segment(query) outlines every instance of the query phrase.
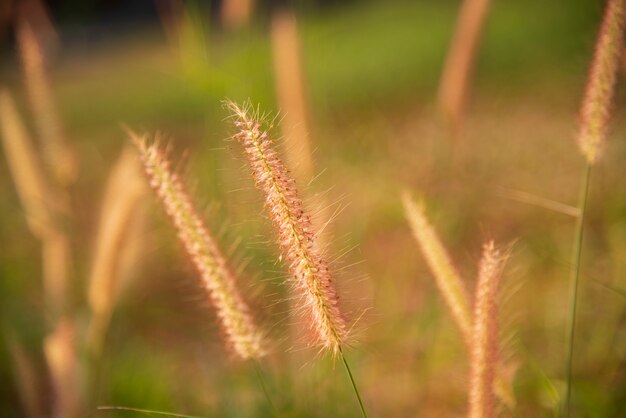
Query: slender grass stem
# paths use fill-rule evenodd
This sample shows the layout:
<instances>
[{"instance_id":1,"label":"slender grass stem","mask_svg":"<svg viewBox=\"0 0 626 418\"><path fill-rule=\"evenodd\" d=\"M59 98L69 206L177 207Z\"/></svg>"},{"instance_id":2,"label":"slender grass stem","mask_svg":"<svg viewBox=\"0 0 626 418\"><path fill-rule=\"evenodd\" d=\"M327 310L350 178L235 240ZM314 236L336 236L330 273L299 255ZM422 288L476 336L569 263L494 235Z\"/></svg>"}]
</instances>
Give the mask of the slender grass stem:
<instances>
[{"instance_id":1,"label":"slender grass stem","mask_svg":"<svg viewBox=\"0 0 626 418\"><path fill-rule=\"evenodd\" d=\"M583 235L583 231L588 194L589 184L591 169L591 164L587 162L585 167L581 189L579 205L579 215L577 219L572 257L572 266L570 286L569 324L568 328L566 378L566 393L564 403L564 417L570 417L570 409L572 386L572 378L575 334L576 316L578 297L578 287L580 272Z\"/></svg>"},{"instance_id":2,"label":"slender grass stem","mask_svg":"<svg viewBox=\"0 0 626 418\"><path fill-rule=\"evenodd\" d=\"M252 362L254 368L260 385L262 389L266 399L275 416L278 416L278 410L272 400L268 390L266 382L265 383L264 373L258 361L254 360Z\"/></svg>"},{"instance_id":3,"label":"slender grass stem","mask_svg":"<svg viewBox=\"0 0 626 418\"><path fill-rule=\"evenodd\" d=\"M359 404L361 412L364 418L368 418L368 415L366 411L359 391L352 373L341 346L339 346L339 351L344 365L350 379L351 383Z\"/></svg>"}]
</instances>

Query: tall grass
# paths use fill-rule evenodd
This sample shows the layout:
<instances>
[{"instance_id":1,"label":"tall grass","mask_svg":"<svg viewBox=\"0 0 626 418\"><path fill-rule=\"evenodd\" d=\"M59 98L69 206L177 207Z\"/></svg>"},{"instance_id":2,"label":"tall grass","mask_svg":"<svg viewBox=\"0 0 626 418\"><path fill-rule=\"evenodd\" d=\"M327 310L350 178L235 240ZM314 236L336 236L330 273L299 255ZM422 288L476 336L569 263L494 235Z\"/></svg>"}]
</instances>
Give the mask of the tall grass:
<instances>
[{"instance_id":1,"label":"tall grass","mask_svg":"<svg viewBox=\"0 0 626 418\"><path fill-rule=\"evenodd\" d=\"M567 336L566 371L566 386L563 409L564 416L569 417L571 413L573 369L574 365L577 307L579 298L578 293L582 259L583 233L592 167L600 156L606 141L617 74L623 50L624 27L626 23L625 5L623 0L608 0L596 44L585 95L582 101L578 139L579 148L585 159L579 203L578 202L579 214L575 227L570 286L570 295Z\"/></svg>"}]
</instances>

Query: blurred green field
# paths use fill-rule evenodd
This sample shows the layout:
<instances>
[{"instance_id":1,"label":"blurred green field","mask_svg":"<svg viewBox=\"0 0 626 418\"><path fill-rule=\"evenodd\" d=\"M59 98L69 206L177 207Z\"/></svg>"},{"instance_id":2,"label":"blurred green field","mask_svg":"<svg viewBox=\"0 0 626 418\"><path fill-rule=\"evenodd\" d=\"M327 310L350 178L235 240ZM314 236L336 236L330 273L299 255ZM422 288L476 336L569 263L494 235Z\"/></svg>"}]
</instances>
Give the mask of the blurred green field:
<instances>
[{"instance_id":1,"label":"blurred green field","mask_svg":"<svg viewBox=\"0 0 626 418\"><path fill-rule=\"evenodd\" d=\"M406 224L398 195L405 187L425 196L432 219L472 289L482 242L488 238L513 246L505 277L505 293L512 293L502 304L504 332L514 336L515 355L520 367L515 383L519 417L553 417L557 391L563 388L569 261L575 219L506 197L519 190L575 206L583 163L575 144L577 114L602 6L586 0L494 1L480 52L464 133L452 150L434 106L437 86L454 23L458 2L355 2L320 11L305 9L300 22L316 169L321 173L305 193L323 193L337 212L331 226L339 285L347 311L358 320L355 341L348 353L371 417L462 416L466 413L467 363L464 347ZM260 18L243 31L227 32L207 26L189 35L187 50L175 50L158 26L141 28L90 44L68 36L51 65L51 79L65 127L80 156L80 178L72 191L75 210L73 288L78 313L86 318L85 307L80 305L92 255L96 222L105 178L127 138L122 123L138 131L163 132L201 207L211 207L208 220L225 248L241 240L234 259L247 262L241 284L275 343L275 352L264 365L271 394L290 417L357 416L357 407L340 363L289 340L288 294L269 222L262 215L262 199L254 188L237 144L227 140L232 132L220 101L249 99L268 111L277 111L267 24ZM234 361L223 347L212 311L197 288L195 275L158 206L152 204L145 260L116 308L107 342L98 405L122 405L208 417L272 417L252 366ZM626 401L626 296L601 284L626 290L626 218L624 93L620 87L607 153L593 174L585 242L575 370L575 416L621 417ZM0 302L3 328L18 334L43 370L40 342L44 334L39 242L29 234L4 157L0 165ZM0 416L23 417L12 376L10 353L0 344ZM21 113L29 115L17 60L9 50L0 69L0 83L16 95ZM92 417L129 417L137 414L119 411L94 411Z\"/></svg>"}]
</instances>

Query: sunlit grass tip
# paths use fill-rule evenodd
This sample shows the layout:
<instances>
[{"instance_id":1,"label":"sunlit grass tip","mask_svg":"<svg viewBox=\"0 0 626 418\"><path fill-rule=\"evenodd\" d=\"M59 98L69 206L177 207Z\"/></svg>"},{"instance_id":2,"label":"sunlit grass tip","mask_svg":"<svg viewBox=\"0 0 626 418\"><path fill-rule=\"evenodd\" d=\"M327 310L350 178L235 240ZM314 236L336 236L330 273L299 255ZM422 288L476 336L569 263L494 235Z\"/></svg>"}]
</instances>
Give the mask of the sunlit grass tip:
<instances>
[{"instance_id":1,"label":"sunlit grass tip","mask_svg":"<svg viewBox=\"0 0 626 418\"><path fill-rule=\"evenodd\" d=\"M580 113L580 128L578 138L578 142L581 152L590 164L595 163L602 151L606 138L617 76L617 72L622 55L624 30L626 16L624 0L608 0L604 16L598 36L585 94Z\"/></svg>"}]
</instances>

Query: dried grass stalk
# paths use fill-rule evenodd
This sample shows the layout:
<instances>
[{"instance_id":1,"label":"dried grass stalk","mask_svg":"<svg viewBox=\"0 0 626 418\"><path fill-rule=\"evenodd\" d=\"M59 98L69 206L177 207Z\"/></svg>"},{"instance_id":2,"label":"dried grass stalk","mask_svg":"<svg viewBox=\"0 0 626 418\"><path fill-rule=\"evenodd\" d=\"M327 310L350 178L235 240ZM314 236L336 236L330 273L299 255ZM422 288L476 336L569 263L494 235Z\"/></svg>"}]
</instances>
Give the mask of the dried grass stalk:
<instances>
[{"instance_id":1,"label":"dried grass stalk","mask_svg":"<svg viewBox=\"0 0 626 418\"><path fill-rule=\"evenodd\" d=\"M308 183L313 175L313 162L309 137L307 110L304 88L303 72L301 61L297 22L294 12L279 9L272 17L271 34L276 90L279 106L284 114L281 124L282 134L285 140L285 151L286 161L297 181L302 184Z\"/></svg>"},{"instance_id":2,"label":"dried grass stalk","mask_svg":"<svg viewBox=\"0 0 626 418\"><path fill-rule=\"evenodd\" d=\"M78 359L76 349L76 333L73 325L68 319L61 319L52 334L46 337L44 344L44 352L48 365L52 382L53 398L53 418L73 418L81 416L81 390Z\"/></svg>"},{"instance_id":3,"label":"dried grass stalk","mask_svg":"<svg viewBox=\"0 0 626 418\"><path fill-rule=\"evenodd\" d=\"M47 176L14 104L13 100L9 93L3 90L0 94L0 118L4 148L13 179L31 232L42 241L43 251L43 272L45 293L48 303L50 312L55 315L63 310L65 303L69 254L69 242L60 224L60 217L62 205L57 192L47 181Z\"/></svg>"},{"instance_id":4,"label":"dried grass stalk","mask_svg":"<svg viewBox=\"0 0 626 418\"><path fill-rule=\"evenodd\" d=\"M23 18L17 23L17 36L24 75L24 79L31 106L34 112L37 130L42 143L43 156L49 169L54 175L55 179L62 185L67 185L75 180L77 173L77 161L73 151L67 142L62 131L62 127L53 98L49 82L45 70L43 50L32 25L27 19Z\"/></svg>"},{"instance_id":5,"label":"dried grass stalk","mask_svg":"<svg viewBox=\"0 0 626 418\"><path fill-rule=\"evenodd\" d=\"M596 44L595 51L581 110L581 121L578 139L579 148L589 164L593 164L598 158L606 140L607 133L618 68L622 52L625 20L624 0L608 0L603 20Z\"/></svg>"},{"instance_id":6,"label":"dried grass stalk","mask_svg":"<svg viewBox=\"0 0 626 418\"><path fill-rule=\"evenodd\" d=\"M411 227L413 234L421 249L422 253L435 277L437 285L448 307L469 351L471 352L474 317L470 309L470 300L460 275L454 266L446 249L440 240L436 231L425 215L424 203L416 203L407 191L402 196L406 216ZM500 364L497 370L493 391L504 404L511 410L515 408L516 401L513 393L512 382L514 377L513 366L506 364Z\"/></svg>"},{"instance_id":7,"label":"dried grass stalk","mask_svg":"<svg viewBox=\"0 0 626 418\"><path fill-rule=\"evenodd\" d=\"M251 114L250 106L241 107L231 101L226 104L231 113L238 131L233 138L241 143L248 160L256 185L264 194L266 208L277 232L278 243L292 275L294 285L303 299L303 309L311 319L311 328L319 343L337 355L348 334L346 322L339 308L338 298L328 264L322 255L309 216L305 212L293 179L274 148L274 144L267 132L262 130L262 124L257 115Z\"/></svg>"},{"instance_id":8,"label":"dried grass stalk","mask_svg":"<svg viewBox=\"0 0 626 418\"><path fill-rule=\"evenodd\" d=\"M258 358L265 354L264 337L255 324L250 310L237 289L234 276L211 234L199 216L189 196L177 174L171 170L168 160L157 144L148 145L145 138L140 138L133 134L132 138L138 148L143 165L151 185L165 209L178 233L178 237L201 276L203 284L216 311L229 344L237 355L243 359Z\"/></svg>"},{"instance_id":9,"label":"dried grass stalk","mask_svg":"<svg viewBox=\"0 0 626 418\"><path fill-rule=\"evenodd\" d=\"M438 103L440 110L452 126L454 132L458 131L463 114L466 100L469 79L471 74L474 60L489 8L489 0L464 0L460 10L453 39L446 60L440 84L438 96Z\"/></svg>"},{"instance_id":10,"label":"dried grass stalk","mask_svg":"<svg viewBox=\"0 0 626 418\"><path fill-rule=\"evenodd\" d=\"M137 216L143 214L141 209L145 192L145 181L142 175L136 150L128 146L123 151L109 178L102 205L95 248L95 253L89 282L88 299L93 315L89 339L89 344L92 350L99 351L111 314L119 293L128 265L136 262L127 252L131 252L135 257L139 254L134 247L137 240L137 232L133 225L144 223Z\"/></svg>"},{"instance_id":11,"label":"dried grass stalk","mask_svg":"<svg viewBox=\"0 0 626 418\"><path fill-rule=\"evenodd\" d=\"M491 418L495 416L495 402L493 389L498 353L498 313L497 302L498 288L502 272L504 258L491 240L484 247L480 267L474 307L474 323L470 356L469 418Z\"/></svg>"},{"instance_id":12,"label":"dried grass stalk","mask_svg":"<svg viewBox=\"0 0 626 418\"><path fill-rule=\"evenodd\" d=\"M426 217L423 203L416 203L407 191L401 196L406 216L414 236L419 245L428 264L435 277L437 285L466 343L471 342L472 318L470 309L469 298L461 277L454 266L436 231Z\"/></svg>"}]
</instances>

